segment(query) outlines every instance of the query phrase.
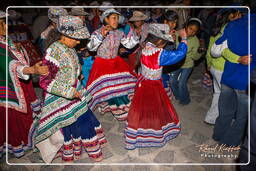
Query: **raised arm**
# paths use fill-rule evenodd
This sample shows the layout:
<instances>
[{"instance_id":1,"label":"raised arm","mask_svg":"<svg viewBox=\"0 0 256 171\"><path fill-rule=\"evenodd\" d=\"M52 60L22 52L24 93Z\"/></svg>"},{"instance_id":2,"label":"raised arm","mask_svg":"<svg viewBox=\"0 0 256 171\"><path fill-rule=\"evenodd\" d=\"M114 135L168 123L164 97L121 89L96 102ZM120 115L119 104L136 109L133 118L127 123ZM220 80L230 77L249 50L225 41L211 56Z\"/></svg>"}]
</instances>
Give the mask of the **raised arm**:
<instances>
[{"instance_id":1,"label":"raised arm","mask_svg":"<svg viewBox=\"0 0 256 171\"><path fill-rule=\"evenodd\" d=\"M127 36L122 32L119 33L122 34L121 44L126 47L126 48L131 49L136 46L139 42L139 38L136 33L132 27L130 27L130 30Z\"/></svg>"},{"instance_id":2,"label":"raised arm","mask_svg":"<svg viewBox=\"0 0 256 171\"><path fill-rule=\"evenodd\" d=\"M183 42L181 42L176 50L162 50L162 52L160 54L159 61L159 65L163 66L166 65L171 65L176 63L180 61L186 56L187 50L187 45Z\"/></svg>"},{"instance_id":3,"label":"raised arm","mask_svg":"<svg viewBox=\"0 0 256 171\"><path fill-rule=\"evenodd\" d=\"M91 51L97 51L98 48L102 42L104 38L104 37L101 32L101 29L94 31L91 36L90 39L89 43L87 45L88 50Z\"/></svg>"}]
</instances>

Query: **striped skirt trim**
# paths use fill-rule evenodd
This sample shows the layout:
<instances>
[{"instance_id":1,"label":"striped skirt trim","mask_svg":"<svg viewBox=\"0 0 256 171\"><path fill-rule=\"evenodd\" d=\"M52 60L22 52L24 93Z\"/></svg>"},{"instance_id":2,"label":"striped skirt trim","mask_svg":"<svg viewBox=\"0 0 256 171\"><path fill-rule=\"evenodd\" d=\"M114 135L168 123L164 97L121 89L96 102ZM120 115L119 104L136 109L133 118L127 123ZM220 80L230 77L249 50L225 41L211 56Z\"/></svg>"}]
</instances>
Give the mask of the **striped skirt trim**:
<instances>
[{"instance_id":1,"label":"striped skirt trim","mask_svg":"<svg viewBox=\"0 0 256 171\"><path fill-rule=\"evenodd\" d=\"M118 106L116 105L108 105L108 104L104 102L96 106L96 109L98 106L98 111L102 114L104 114L108 112L111 112L115 118L119 121L125 121L127 119L129 108L131 103L130 103L123 105Z\"/></svg>"},{"instance_id":2,"label":"striped skirt trim","mask_svg":"<svg viewBox=\"0 0 256 171\"><path fill-rule=\"evenodd\" d=\"M63 161L68 162L75 160L80 159L81 155L86 152L91 159L95 161L100 161L103 159L102 148L103 147L106 145L107 141L104 135L102 130L98 130L97 133L97 135L89 140L87 138L86 140L79 138L81 139L73 139L67 142L64 142L64 144L59 153L55 158L61 156Z\"/></svg>"},{"instance_id":3,"label":"striped skirt trim","mask_svg":"<svg viewBox=\"0 0 256 171\"><path fill-rule=\"evenodd\" d=\"M17 158L24 156L25 152L29 150L31 150L33 149L29 146L22 143L21 145L17 146L15 146L15 147L9 144L8 147L8 153L12 154ZM1 159L6 152L6 143L3 144L5 145L0 146L0 157Z\"/></svg>"},{"instance_id":4,"label":"striped skirt trim","mask_svg":"<svg viewBox=\"0 0 256 171\"><path fill-rule=\"evenodd\" d=\"M170 123L162 127L162 130L147 129L137 128L139 129L134 129L127 127L125 129L125 133L126 141L125 139L126 144L125 148L129 150L132 150L136 148L153 147L161 147L165 145L168 141L178 136L180 132L181 129L180 124L178 124Z\"/></svg>"},{"instance_id":5,"label":"striped skirt trim","mask_svg":"<svg viewBox=\"0 0 256 171\"><path fill-rule=\"evenodd\" d=\"M136 83L136 78L133 76L128 72L122 72L118 73L112 74L107 74L100 77L93 82L89 85L87 87L88 90L93 97L88 106L92 109L98 104L100 104L100 103L116 97L124 96L134 92L134 90Z\"/></svg>"},{"instance_id":6,"label":"striped skirt trim","mask_svg":"<svg viewBox=\"0 0 256 171\"><path fill-rule=\"evenodd\" d=\"M167 94L167 96L170 98L168 99L172 99L173 95L172 89L170 87L166 87L168 88L165 88L165 90Z\"/></svg>"}]
</instances>

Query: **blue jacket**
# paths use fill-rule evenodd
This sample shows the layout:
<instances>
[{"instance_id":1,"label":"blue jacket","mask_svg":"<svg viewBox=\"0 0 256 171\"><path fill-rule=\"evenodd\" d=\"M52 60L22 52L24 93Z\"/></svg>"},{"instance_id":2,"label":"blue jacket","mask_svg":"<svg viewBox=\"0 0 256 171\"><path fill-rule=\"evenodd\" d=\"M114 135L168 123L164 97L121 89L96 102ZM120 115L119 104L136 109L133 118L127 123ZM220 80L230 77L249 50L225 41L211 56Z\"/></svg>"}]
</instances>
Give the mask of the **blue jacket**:
<instances>
[{"instance_id":1,"label":"blue jacket","mask_svg":"<svg viewBox=\"0 0 256 171\"><path fill-rule=\"evenodd\" d=\"M248 14L246 16L231 22L227 25L222 36L216 41L214 46L213 46L211 51L213 56L218 57L215 55L213 55L214 48L218 50L219 55L225 48L229 48L232 52L240 56L248 55L249 46L248 41L248 34L249 36L248 29L249 31L248 22ZM227 60L225 63L224 71L222 76L221 83L226 85L232 88L240 90L246 90L248 86L248 65L243 65L239 63L233 63ZM251 13L250 19L251 17L250 24L250 54L252 54L252 62L250 67L251 71L256 65L256 33L256 15Z\"/></svg>"}]
</instances>

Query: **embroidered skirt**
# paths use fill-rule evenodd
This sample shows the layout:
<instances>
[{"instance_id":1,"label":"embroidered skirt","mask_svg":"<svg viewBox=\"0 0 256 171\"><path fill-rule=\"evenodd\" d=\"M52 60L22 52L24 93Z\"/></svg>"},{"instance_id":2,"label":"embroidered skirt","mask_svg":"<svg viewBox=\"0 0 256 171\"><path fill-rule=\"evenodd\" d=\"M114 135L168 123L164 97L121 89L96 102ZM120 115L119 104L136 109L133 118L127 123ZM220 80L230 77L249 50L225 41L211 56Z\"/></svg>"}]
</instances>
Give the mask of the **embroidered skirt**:
<instances>
[{"instance_id":1,"label":"embroidered skirt","mask_svg":"<svg viewBox=\"0 0 256 171\"><path fill-rule=\"evenodd\" d=\"M79 159L81 154L84 152L87 152L88 156L95 161L99 161L103 159L102 150L101 150L103 146L107 143L107 141L104 134L103 135L103 130L100 123L99 122L93 114L91 110L88 110L85 114L81 115L77 120L77 121L70 125L62 128L62 132L64 136L64 143L58 155L58 157L61 153L62 159L64 161L72 161L75 159Z\"/></svg>"},{"instance_id":2,"label":"embroidered skirt","mask_svg":"<svg viewBox=\"0 0 256 171\"><path fill-rule=\"evenodd\" d=\"M137 78L135 73L133 73L128 65L121 57L117 56L116 58L110 59L104 59L100 57L96 57L92 67L86 87L89 92L93 97L88 106L92 109L99 107L99 111L103 113L110 112L114 115L117 120L121 121L126 120L127 115L130 104L131 98L132 98Z\"/></svg>"},{"instance_id":3,"label":"embroidered skirt","mask_svg":"<svg viewBox=\"0 0 256 171\"><path fill-rule=\"evenodd\" d=\"M126 147L124 148L132 150L136 148L147 147L159 147L163 146L171 139L175 138L179 133L181 128L177 114L164 88L161 80L149 80L145 79L138 82L136 87L135 92L132 103L130 107L129 113L127 119L128 123L125 129Z\"/></svg>"},{"instance_id":4,"label":"embroidered skirt","mask_svg":"<svg viewBox=\"0 0 256 171\"><path fill-rule=\"evenodd\" d=\"M29 83L25 83L21 81L21 88L23 89L27 107L27 113L23 113L18 111L14 109L8 109L8 152L14 154L15 157L20 157L24 155L26 150L32 149L32 134L34 133L30 132L35 130L30 130L32 122L33 122L33 112L39 112L40 110L40 102L35 98L37 98L32 85L32 81L30 79ZM7 145L6 142L6 108L1 106L0 109L0 159L6 151L5 150Z\"/></svg>"}]
</instances>

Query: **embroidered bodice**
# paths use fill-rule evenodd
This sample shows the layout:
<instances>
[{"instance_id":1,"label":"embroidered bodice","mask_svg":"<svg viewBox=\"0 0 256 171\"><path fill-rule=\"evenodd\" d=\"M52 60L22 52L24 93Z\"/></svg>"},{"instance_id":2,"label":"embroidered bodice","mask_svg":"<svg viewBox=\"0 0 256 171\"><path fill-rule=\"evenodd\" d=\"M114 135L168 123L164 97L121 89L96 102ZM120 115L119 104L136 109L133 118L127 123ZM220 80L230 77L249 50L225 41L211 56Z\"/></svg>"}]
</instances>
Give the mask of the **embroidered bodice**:
<instances>
[{"instance_id":1,"label":"embroidered bodice","mask_svg":"<svg viewBox=\"0 0 256 171\"><path fill-rule=\"evenodd\" d=\"M150 80L157 80L161 78L163 65L170 65L174 64L178 62L184 58L187 51L187 45L183 42L179 44L179 45L176 51L170 50L165 50L161 48L157 48L153 43L148 42L145 47L142 51L141 61L142 69L141 75Z\"/></svg>"},{"instance_id":2,"label":"embroidered bodice","mask_svg":"<svg viewBox=\"0 0 256 171\"><path fill-rule=\"evenodd\" d=\"M133 29L131 29L127 36L122 32L123 31L117 30L109 31L109 32L104 39L103 35L101 33L102 28L101 28L92 33L92 34L90 38L90 41L87 46L90 51L97 51L97 56L100 57L107 59L115 58L118 54L118 51L120 44L124 45L126 48L130 49L134 47L135 45L139 43L139 39Z\"/></svg>"},{"instance_id":3,"label":"embroidered bodice","mask_svg":"<svg viewBox=\"0 0 256 171\"><path fill-rule=\"evenodd\" d=\"M47 65L49 67L49 71L50 73L46 76L41 76L41 80L40 84L43 89L50 93L62 96L63 97L69 98L73 97L75 91L77 87L78 76L80 75L81 70L79 62L78 57L75 50L67 47L66 45L62 44L58 41L55 41L46 51L46 55L44 61L43 59L43 64Z\"/></svg>"}]
</instances>

